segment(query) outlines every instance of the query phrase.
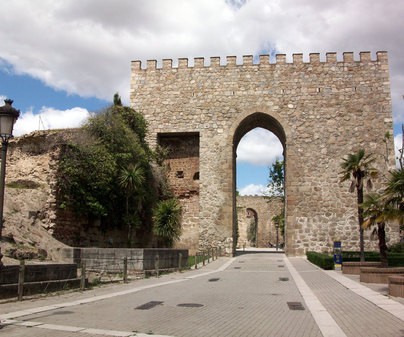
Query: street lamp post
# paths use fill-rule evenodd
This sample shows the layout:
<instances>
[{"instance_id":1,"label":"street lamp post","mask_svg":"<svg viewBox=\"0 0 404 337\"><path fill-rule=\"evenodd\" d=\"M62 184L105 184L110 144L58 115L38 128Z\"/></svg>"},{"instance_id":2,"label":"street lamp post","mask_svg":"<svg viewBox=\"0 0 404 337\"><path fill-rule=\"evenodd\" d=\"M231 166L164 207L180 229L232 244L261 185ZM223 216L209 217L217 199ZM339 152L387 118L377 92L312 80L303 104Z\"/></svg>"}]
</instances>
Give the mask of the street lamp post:
<instances>
[{"instance_id":1,"label":"street lamp post","mask_svg":"<svg viewBox=\"0 0 404 337\"><path fill-rule=\"evenodd\" d=\"M276 232L276 251L278 251L279 243L279 223L278 220L275 224Z\"/></svg>"},{"instance_id":2,"label":"street lamp post","mask_svg":"<svg viewBox=\"0 0 404 337\"><path fill-rule=\"evenodd\" d=\"M20 111L12 107L13 100L9 99L4 100L5 104L4 106L0 107L0 135L2 143L1 150L1 157L0 180L0 243L2 238L2 231L4 219L3 218L4 197L5 185L6 157L9 139L13 137L12 133L14 124L20 115ZM4 266L3 265L2 261L1 245L0 248L0 267Z\"/></svg>"}]
</instances>

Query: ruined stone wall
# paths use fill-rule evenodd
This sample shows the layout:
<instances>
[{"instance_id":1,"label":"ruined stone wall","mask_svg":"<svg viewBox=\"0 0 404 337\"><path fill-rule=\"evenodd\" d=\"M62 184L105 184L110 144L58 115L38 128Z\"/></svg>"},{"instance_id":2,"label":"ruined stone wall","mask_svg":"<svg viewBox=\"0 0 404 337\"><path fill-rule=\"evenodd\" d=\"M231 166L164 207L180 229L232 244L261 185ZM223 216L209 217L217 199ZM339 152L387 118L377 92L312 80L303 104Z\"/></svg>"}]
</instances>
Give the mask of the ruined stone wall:
<instances>
[{"instance_id":1,"label":"ruined stone wall","mask_svg":"<svg viewBox=\"0 0 404 337\"><path fill-rule=\"evenodd\" d=\"M6 240L19 245L37 247L49 252L65 245L77 246L124 247L127 241L126 232L118 228L105 230L100 228L99 222L78 217L70 211L58 208L56 178L60 157L60 148L69 141L80 141L83 133L76 129L62 130L40 131L12 139L9 145L7 156L6 182L4 215L5 223L3 234Z\"/></svg>"},{"instance_id":2,"label":"ruined stone wall","mask_svg":"<svg viewBox=\"0 0 404 337\"><path fill-rule=\"evenodd\" d=\"M272 221L272 217L281 213L283 205L282 199L276 198L269 198L261 196L237 196L237 208L238 230L238 247L256 247L265 248L276 244L276 228L274 222ZM248 210L253 210L257 217L257 231L256 242L249 242L247 233L248 228L253 220L253 217ZM283 238L279 230L278 235L278 244L283 243Z\"/></svg>"},{"instance_id":3,"label":"ruined stone wall","mask_svg":"<svg viewBox=\"0 0 404 337\"><path fill-rule=\"evenodd\" d=\"M195 58L192 66L187 59L179 59L178 66L173 66L172 60L163 60L161 66L157 67L157 61L148 61L143 69L140 61L132 61L131 88L131 106L145 116L149 126L148 142L154 146L160 133L200 133L199 163L200 171L199 194L199 246L231 243L236 221L235 173L235 151L242 136L256 127L263 127L276 134L284 146L286 169L286 251L289 255L302 255L307 250L331 250L333 240L341 239L345 249L357 249L359 236L357 221L356 196L348 192L349 183L341 184L338 175L341 158L363 147L377 156L376 167L384 171L395 164L392 139L387 154L382 140L386 132L392 133L392 117L387 52L378 52L373 60L370 52L363 52L355 59L353 53L344 53L339 59L335 53L327 53L322 60L319 54L310 54L308 62L303 62L303 54L294 54L292 62L286 62L286 55L278 55L270 62L269 55L260 56L259 63L255 64L252 56L244 56L241 62L236 63L236 57L229 57L221 64L219 58L210 58L210 65L202 58ZM388 237L393 241L399 238L392 230ZM381 187L380 179L375 185L376 189Z\"/></svg>"},{"instance_id":4,"label":"ruined stone wall","mask_svg":"<svg viewBox=\"0 0 404 337\"><path fill-rule=\"evenodd\" d=\"M169 152L164 163L165 171L167 175L167 179L174 195L179 199L182 209L182 231L181 240L176 243L176 247L190 249L190 253L193 254L198 250L199 234L199 134L173 134L167 135L161 134L159 137L159 145Z\"/></svg>"}]
</instances>

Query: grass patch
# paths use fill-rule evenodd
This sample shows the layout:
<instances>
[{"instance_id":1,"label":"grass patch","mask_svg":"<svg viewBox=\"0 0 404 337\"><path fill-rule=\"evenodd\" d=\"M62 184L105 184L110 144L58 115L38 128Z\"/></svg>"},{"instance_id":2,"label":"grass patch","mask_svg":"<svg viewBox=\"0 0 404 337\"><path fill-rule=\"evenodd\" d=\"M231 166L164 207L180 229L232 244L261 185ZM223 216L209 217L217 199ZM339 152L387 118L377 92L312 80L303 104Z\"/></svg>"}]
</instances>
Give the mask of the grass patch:
<instances>
[{"instance_id":1,"label":"grass patch","mask_svg":"<svg viewBox=\"0 0 404 337\"><path fill-rule=\"evenodd\" d=\"M7 188L24 189L37 189L41 187L41 184L38 183L31 180L28 180L21 179L13 181L12 181L6 184Z\"/></svg>"},{"instance_id":2,"label":"grass patch","mask_svg":"<svg viewBox=\"0 0 404 337\"><path fill-rule=\"evenodd\" d=\"M208 255L205 255L199 254L195 256L188 256L188 267L190 268L196 264L202 263L205 259L206 262L208 258ZM212 259L212 256L210 256L210 259Z\"/></svg>"}]
</instances>

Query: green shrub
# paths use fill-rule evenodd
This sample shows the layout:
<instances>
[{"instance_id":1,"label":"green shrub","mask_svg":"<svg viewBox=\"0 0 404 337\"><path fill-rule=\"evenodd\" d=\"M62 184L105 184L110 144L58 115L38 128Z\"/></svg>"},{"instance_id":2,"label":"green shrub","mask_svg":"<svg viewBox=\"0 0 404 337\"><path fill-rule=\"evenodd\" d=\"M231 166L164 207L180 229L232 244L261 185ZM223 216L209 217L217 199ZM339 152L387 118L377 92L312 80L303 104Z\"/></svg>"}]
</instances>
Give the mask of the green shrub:
<instances>
[{"instance_id":1,"label":"green shrub","mask_svg":"<svg viewBox=\"0 0 404 337\"><path fill-rule=\"evenodd\" d=\"M179 240L181 235L181 219L182 211L181 206L177 199L171 198L173 199L162 200L158 202L153 210L153 230L154 234L158 236L161 240L161 244L168 248L173 247L175 241Z\"/></svg>"},{"instance_id":2,"label":"green shrub","mask_svg":"<svg viewBox=\"0 0 404 337\"><path fill-rule=\"evenodd\" d=\"M307 258L309 261L323 269L328 270L333 270L334 268L334 263L333 256L327 255L329 254L315 252L311 251L307 251L306 254Z\"/></svg>"},{"instance_id":3,"label":"green shrub","mask_svg":"<svg viewBox=\"0 0 404 337\"><path fill-rule=\"evenodd\" d=\"M404 266L404 252L399 252L400 248L399 246L396 250L387 252L388 262L388 267L395 267ZM359 251L343 251L342 254L342 262L353 262L360 261L360 255ZM380 262L380 256L379 252L365 252L365 261L372 262Z\"/></svg>"},{"instance_id":4,"label":"green shrub","mask_svg":"<svg viewBox=\"0 0 404 337\"><path fill-rule=\"evenodd\" d=\"M387 254L388 262L388 266L391 267L404 267L404 253L389 253Z\"/></svg>"},{"instance_id":5,"label":"green shrub","mask_svg":"<svg viewBox=\"0 0 404 337\"><path fill-rule=\"evenodd\" d=\"M345 262L353 262L360 261L360 252L358 251L343 251L342 254L342 261ZM365 252L365 261L373 262L377 262L380 261L380 256L379 252Z\"/></svg>"},{"instance_id":6,"label":"green shrub","mask_svg":"<svg viewBox=\"0 0 404 337\"><path fill-rule=\"evenodd\" d=\"M400 243L393 244L393 245L389 247L388 251L394 253L404 253L404 242L398 242Z\"/></svg>"}]
</instances>

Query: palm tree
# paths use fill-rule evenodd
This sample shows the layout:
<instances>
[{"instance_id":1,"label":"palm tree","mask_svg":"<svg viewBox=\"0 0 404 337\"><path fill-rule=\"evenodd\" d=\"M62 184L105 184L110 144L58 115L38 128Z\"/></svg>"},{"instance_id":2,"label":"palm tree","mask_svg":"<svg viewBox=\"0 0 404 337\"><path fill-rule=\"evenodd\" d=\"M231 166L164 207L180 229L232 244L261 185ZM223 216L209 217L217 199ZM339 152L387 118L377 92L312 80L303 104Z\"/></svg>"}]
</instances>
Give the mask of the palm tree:
<instances>
[{"instance_id":1,"label":"palm tree","mask_svg":"<svg viewBox=\"0 0 404 337\"><path fill-rule=\"evenodd\" d=\"M180 205L176 198L159 201L153 211L153 229L154 233L162 239L167 247L171 248L176 240L179 240L181 233L181 216L182 210Z\"/></svg>"},{"instance_id":2,"label":"palm tree","mask_svg":"<svg viewBox=\"0 0 404 337\"><path fill-rule=\"evenodd\" d=\"M126 215L125 217L128 228L128 245L131 246L132 229L135 224L134 218L129 216L129 200L136 192L140 197L136 206L136 211L139 212L141 208L142 192L142 188L145 182L145 173L142 167L136 164L134 165L130 164L127 168L122 168L120 173L118 177L118 182L120 186L124 190L126 202Z\"/></svg>"},{"instance_id":3,"label":"palm tree","mask_svg":"<svg viewBox=\"0 0 404 337\"><path fill-rule=\"evenodd\" d=\"M384 189L383 197L387 206L390 206L389 219L398 221L400 226L404 226L404 168L401 168L390 171L390 176L388 179L385 190Z\"/></svg>"},{"instance_id":4,"label":"palm tree","mask_svg":"<svg viewBox=\"0 0 404 337\"><path fill-rule=\"evenodd\" d=\"M347 158L343 158L343 162L341 164L342 171L340 173L341 177L340 181L343 182L347 180L351 180L351 184L349 190L352 194L356 188L357 194L358 218L360 241L360 261L364 263L364 236L363 238L364 231L362 226L363 224L363 210L362 206L363 200L363 185L365 180L368 189L372 188L372 179L378 172L370 166L376 159L370 154L366 155L364 148L355 153L349 154Z\"/></svg>"},{"instance_id":5,"label":"palm tree","mask_svg":"<svg viewBox=\"0 0 404 337\"><path fill-rule=\"evenodd\" d=\"M363 211L364 220L362 228L365 229L376 226L374 230L378 237L379 244L380 258L381 263L383 267L387 267L388 262L387 259L387 247L386 243L385 222L389 217L390 211L379 194L375 193L372 193L365 196L365 199L362 205Z\"/></svg>"}]
</instances>

